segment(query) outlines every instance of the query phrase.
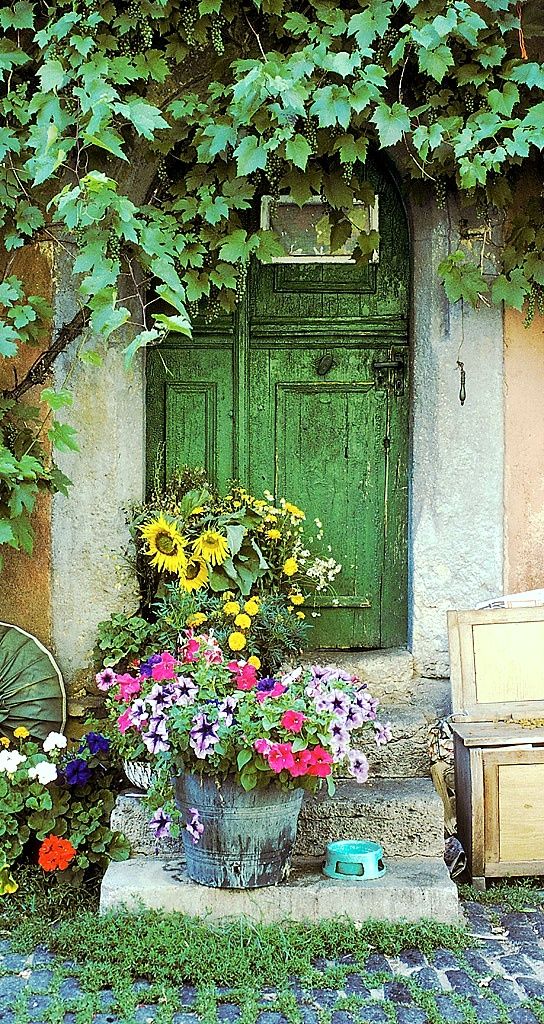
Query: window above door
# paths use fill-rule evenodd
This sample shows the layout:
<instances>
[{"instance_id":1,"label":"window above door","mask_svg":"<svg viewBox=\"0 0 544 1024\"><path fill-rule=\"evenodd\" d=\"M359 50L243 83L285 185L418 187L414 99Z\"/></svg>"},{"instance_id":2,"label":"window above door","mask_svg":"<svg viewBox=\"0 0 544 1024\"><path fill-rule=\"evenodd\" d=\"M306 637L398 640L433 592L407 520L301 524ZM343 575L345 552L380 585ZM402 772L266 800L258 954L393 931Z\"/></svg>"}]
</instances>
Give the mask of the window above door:
<instances>
[{"instance_id":1,"label":"window above door","mask_svg":"<svg viewBox=\"0 0 544 1024\"><path fill-rule=\"evenodd\" d=\"M286 196L278 197L264 196L261 201L261 227L271 229L277 234L285 249L285 255L275 258L272 263L356 263L353 253L361 235L378 230L379 221L378 196L371 205L356 201L346 212L353 225L352 234L338 251L331 252L331 228L325 202L319 197L315 196L301 207ZM376 264L379 260L379 253L375 249L370 260Z\"/></svg>"}]
</instances>

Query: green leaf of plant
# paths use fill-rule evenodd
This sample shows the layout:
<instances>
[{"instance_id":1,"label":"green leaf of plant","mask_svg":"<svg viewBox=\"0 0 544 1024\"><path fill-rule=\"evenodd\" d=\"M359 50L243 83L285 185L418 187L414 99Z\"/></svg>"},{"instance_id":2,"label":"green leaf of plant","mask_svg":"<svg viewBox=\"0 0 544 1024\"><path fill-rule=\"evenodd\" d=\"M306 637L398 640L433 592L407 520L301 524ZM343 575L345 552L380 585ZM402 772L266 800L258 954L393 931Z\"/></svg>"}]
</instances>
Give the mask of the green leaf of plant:
<instances>
[{"instance_id":1,"label":"green leaf of plant","mask_svg":"<svg viewBox=\"0 0 544 1024\"><path fill-rule=\"evenodd\" d=\"M139 332L136 336L123 351L125 364L126 368L130 368L137 352L151 343L158 340L161 336L161 332L156 329L151 329L145 331Z\"/></svg>"},{"instance_id":2,"label":"green leaf of plant","mask_svg":"<svg viewBox=\"0 0 544 1024\"><path fill-rule=\"evenodd\" d=\"M44 388L41 393L41 401L45 402L51 409L55 411L63 407L73 405L73 394L63 387L57 390L50 388Z\"/></svg>"},{"instance_id":3,"label":"green leaf of plant","mask_svg":"<svg viewBox=\"0 0 544 1024\"><path fill-rule=\"evenodd\" d=\"M79 451L79 447L76 438L76 429L68 424L61 423L55 420L48 431L48 436L53 446L62 452Z\"/></svg>"},{"instance_id":4,"label":"green leaf of plant","mask_svg":"<svg viewBox=\"0 0 544 1024\"><path fill-rule=\"evenodd\" d=\"M234 152L237 162L237 171L238 175L242 176L250 174L259 169L264 169L267 161L267 154L264 146L259 144L254 135L248 135L239 143Z\"/></svg>"},{"instance_id":5,"label":"green leaf of plant","mask_svg":"<svg viewBox=\"0 0 544 1024\"><path fill-rule=\"evenodd\" d=\"M498 305L503 301L506 305L516 309L521 310L526 296L530 290L529 284L521 268L517 268L508 275L501 274L494 281L491 292L493 302Z\"/></svg>"},{"instance_id":6,"label":"green leaf of plant","mask_svg":"<svg viewBox=\"0 0 544 1024\"><path fill-rule=\"evenodd\" d=\"M312 152L312 148L305 137L298 132L294 137L288 140L286 144L286 157L299 168L305 170L309 158Z\"/></svg>"},{"instance_id":7,"label":"green leaf of plant","mask_svg":"<svg viewBox=\"0 0 544 1024\"><path fill-rule=\"evenodd\" d=\"M239 772L244 766L250 762L253 756L253 752L247 749L243 749L238 752L237 758L237 763Z\"/></svg>"},{"instance_id":8,"label":"green leaf of plant","mask_svg":"<svg viewBox=\"0 0 544 1024\"><path fill-rule=\"evenodd\" d=\"M377 127L381 145L385 147L391 146L397 143L402 138L403 134L409 132L410 128L410 117L407 109L403 104L396 102L390 107L384 103L379 103L371 119Z\"/></svg>"}]
</instances>

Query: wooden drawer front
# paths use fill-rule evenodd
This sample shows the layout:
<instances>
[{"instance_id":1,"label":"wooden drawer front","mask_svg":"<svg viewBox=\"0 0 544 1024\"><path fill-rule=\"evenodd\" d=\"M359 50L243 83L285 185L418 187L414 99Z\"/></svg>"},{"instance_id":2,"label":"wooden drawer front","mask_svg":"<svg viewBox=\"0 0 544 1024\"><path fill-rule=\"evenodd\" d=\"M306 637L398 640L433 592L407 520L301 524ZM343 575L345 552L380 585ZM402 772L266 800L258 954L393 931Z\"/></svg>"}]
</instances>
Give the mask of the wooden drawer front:
<instances>
[{"instance_id":1,"label":"wooden drawer front","mask_svg":"<svg viewBox=\"0 0 544 1024\"><path fill-rule=\"evenodd\" d=\"M529 866L544 862L544 748L485 751L483 755L484 779L484 817L486 864Z\"/></svg>"}]
</instances>

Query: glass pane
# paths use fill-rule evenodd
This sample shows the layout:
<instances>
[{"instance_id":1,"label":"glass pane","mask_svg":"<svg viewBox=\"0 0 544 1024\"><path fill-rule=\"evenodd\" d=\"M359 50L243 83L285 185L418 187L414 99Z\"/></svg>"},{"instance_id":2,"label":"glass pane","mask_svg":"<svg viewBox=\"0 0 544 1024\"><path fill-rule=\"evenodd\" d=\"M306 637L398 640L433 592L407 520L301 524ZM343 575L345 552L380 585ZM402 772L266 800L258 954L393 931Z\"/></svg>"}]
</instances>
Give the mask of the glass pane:
<instances>
[{"instance_id":1,"label":"glass pane","mask_svg":"<svg viewBox=\"0 0 544 1024\"><path fill-rule=\"evenodd\" d=\"M285 259L324 259L329 261L350 259L362 231L366 233L377 227L377 206L371 208L361 203L354 204L347 212L353 225L351 237L340 248L331 253L330 242L331 228L324 204L318 200L305 204L302 208L291 202L281 200L273 202L265 196L263 212L264 226L270 227L278 234L286 251Z\"/></svg>"}]
</instances>

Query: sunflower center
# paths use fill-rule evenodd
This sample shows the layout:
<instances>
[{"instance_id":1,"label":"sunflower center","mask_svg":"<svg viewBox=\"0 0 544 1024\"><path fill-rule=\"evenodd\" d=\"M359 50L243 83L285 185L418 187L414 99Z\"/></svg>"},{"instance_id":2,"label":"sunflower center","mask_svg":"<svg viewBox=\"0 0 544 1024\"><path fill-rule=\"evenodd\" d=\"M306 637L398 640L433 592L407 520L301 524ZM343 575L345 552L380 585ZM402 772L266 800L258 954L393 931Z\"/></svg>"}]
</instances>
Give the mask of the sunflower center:
<instances>
[{"instance_id":1,"label":"sunflower center","mask_svg":"<svg viewBox=\"0 0 544 1024\"><path fill-rule=\"evenodd\" d=\"M164 555L173 555L177 550L177 545L174 539L166 532L162 532L157 535L155 542L157 550Z\"/></svg>"},{"instance_id":2,"label":"sunflower center","mask_svg":"<svg viewBox=\"0 0 544 1024\"><path fill-rule=\"evenodd\" d=\"M192 561L188 563L185 573L186 578L190 580L194 580L198 576L201 567L199 562Z\"/></svg>"}]
</instances>

